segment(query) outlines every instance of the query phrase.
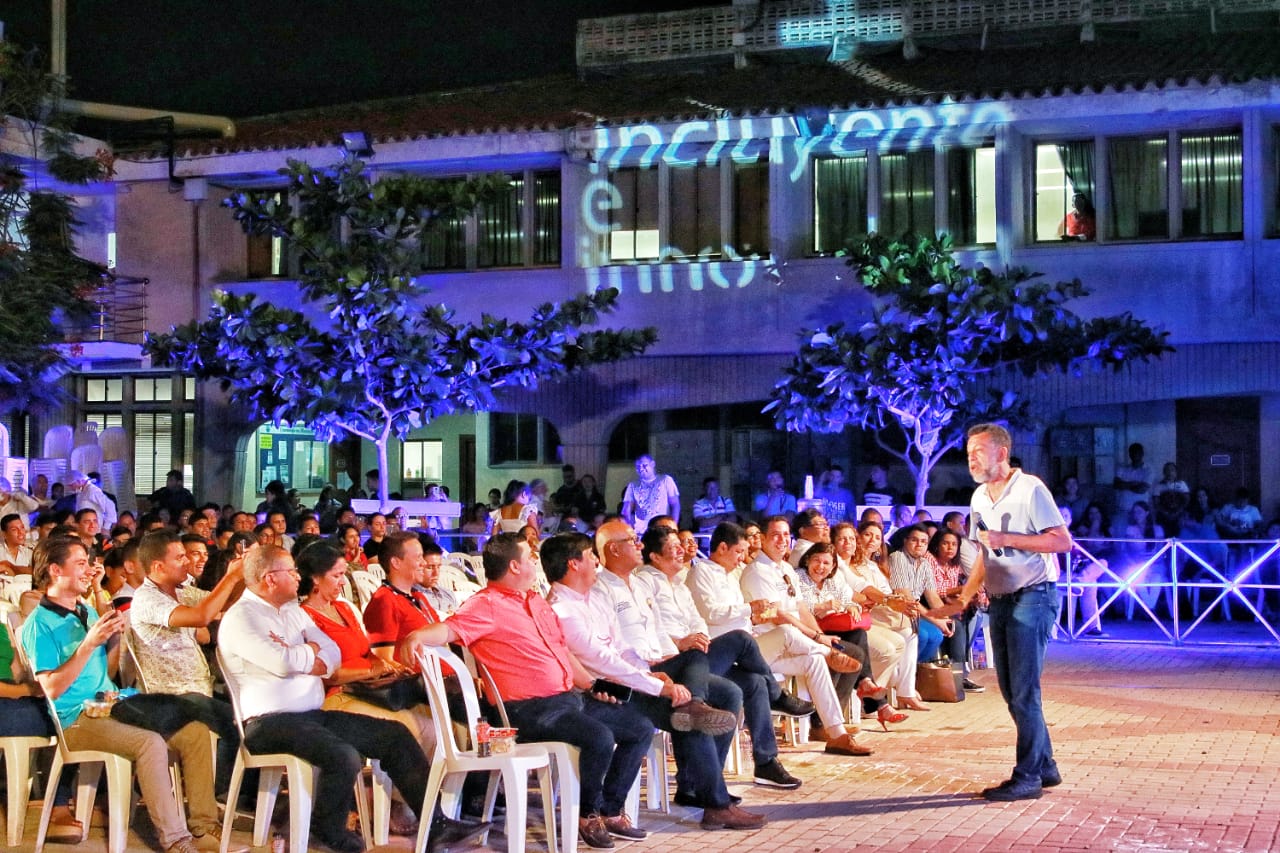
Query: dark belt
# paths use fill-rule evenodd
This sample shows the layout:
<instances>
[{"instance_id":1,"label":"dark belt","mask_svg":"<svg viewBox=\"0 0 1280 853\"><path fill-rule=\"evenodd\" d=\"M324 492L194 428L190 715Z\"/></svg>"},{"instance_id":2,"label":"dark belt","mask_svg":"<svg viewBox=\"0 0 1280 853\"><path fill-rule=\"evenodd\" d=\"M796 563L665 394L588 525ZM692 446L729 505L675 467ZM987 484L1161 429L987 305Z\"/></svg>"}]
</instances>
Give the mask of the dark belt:
<instances>
[{"instance_id":1,"label":"dark belt","mask_svg":"<svg viewBox=\"0 0 1280 853\"><path fill-rule=\"evenodd\" d=\"M1051 590L1056 587L1056 582L1052 581L1047 581L1022 587L1009 593L999 594L989 594L989 599L1002 599L1017 595L1026 591L1032 591Z\"/></svg>"}]
</instances>

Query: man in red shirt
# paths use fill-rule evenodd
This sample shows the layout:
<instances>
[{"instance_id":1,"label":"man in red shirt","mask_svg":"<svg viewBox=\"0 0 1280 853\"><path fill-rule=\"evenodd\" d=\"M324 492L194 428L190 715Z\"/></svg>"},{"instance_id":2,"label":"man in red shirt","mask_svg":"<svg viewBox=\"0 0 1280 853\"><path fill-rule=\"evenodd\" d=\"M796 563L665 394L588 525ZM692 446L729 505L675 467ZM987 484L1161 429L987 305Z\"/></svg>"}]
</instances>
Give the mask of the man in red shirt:
<instances>
[{"instance_id":1,"label":"man in red shirt","mask_svg":"<svg viewBox=\"0 0 1280 853\"><path fill-rule=\"evenodd\" d=\"M397 531L386 536L382 541L381 556L387 578L372 596L363 614L364 624L374 653L388 660L394 659L399 646L411 632L426 625L441 622L440 617L423 591L414 587L422 581L424 555L422 545L416 533L405 531Z\"/></svg>"},{"instance_id":2,"label":"man in red shirt","mask_svg":"<svg viewBox=\"0 0 1280 853\"><path fill-rule=\"evenodd\" d=\"M461 642L492 673L520 742L562 741L580 748L580 836L590 847L612 848L610 823L626 826L622 808L653 734L653 723L631 705L603 701L584 693L594 681L569 650L557 615L534 589L538 567L528 545L518 534L506 533L492 537L486 544L482 556L488 585L470 598L446 622L417 629L401 644L408 655L421 646Z\"/></svg>"}]
</instances>

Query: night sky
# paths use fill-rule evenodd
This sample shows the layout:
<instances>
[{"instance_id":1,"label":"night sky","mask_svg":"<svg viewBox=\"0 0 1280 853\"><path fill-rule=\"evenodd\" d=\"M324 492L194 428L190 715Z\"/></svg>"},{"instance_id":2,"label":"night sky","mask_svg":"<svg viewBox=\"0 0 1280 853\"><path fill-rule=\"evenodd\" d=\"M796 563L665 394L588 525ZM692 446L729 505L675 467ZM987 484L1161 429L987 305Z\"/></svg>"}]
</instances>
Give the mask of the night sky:
<instances>
[{"instance_id":1,"label":"night sky","mask_svg":"<svg viewBox=\"0 0 1280 853\"><path fill-rule=\"evenodd\" d=\"M126 105L239 116L439 90L450 87L573 71L576 18L727 4L728 0L525 0L275 0L68 0L68 69L75 98ZM50 27L48 0L0 0L6 39L48 52Z\"/></svg>"}]
</instances>

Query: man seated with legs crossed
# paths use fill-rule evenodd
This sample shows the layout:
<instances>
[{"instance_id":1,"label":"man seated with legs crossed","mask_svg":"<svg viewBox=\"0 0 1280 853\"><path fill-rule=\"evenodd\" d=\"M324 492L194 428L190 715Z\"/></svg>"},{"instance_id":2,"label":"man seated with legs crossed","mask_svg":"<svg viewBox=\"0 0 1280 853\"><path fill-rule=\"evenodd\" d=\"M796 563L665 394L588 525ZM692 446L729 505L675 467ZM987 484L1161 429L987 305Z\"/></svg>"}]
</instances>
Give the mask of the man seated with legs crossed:
<instances>
[{"instance_id":1,"label":"man seated with legs crossed","mask_svg":"<svg viewBox=\"0 0 1280 853\"><path fill-rule=\"evenodd\" d=\"M239 685L247 749L254 753L289 753L316 765L320 773L311 820L316 837L338 853L360 853L365 849L361 833L347 830L347 819L354 806L353 788L367 758L376 758L420 820L429 765L416 739L402 723L347 712L320 710L325 696L322 678L333 674L342 659L337 645L315 625L298 604L298 574L289 553L276 545L255 547L245 557L243 571L246 591L225 615L217 641L226 666ZM484 826L448 821L437 814L431 835L434 847L481 832Z\"/></svg>"},{"instance_id":2,"label":"man seated with legs crossed","mask_svg":"<svg viewBox=\"0 0 1280 853\"><path fill-rule=\"evenodd\" d=\"M562 622L569 647L592 676L632 690L629 702L645 714L653 724L671 733L679 771L704 811L701 825L706 829L757 829L765 824L764 816L744 811L731 801L721 772L741 706L741 692L728 680L710 675L705 653L695 649L673 655L665 654L655 635L638 634L641 645L629 645L617 617L617 601L597 579L599 562L588 536L574 532L559 534L543 542L541 553L547 578L553 581L552 605ZM603 525L598 533L614 570L638 562L639 551L631 526L620 520ZM637 837L635 828L626 826L620 836ZM651 614L640 614L640 621L652 620ZM708 706L708 701L720 706L723 710Z\"/></svg>"},{"instance_id":3,"label":"man seated with legs crossed","mask_svg":"<svg viewBox=\"0 0 1280 853\"><path fill-rule=\"evenodd\" d=\"M37 588L47 583L46 593L22 628L21 641L41 689L52 700L70 750L97 750L122 756L133 762L133 769L161 846L169 853L194 853L219 850L218 839L211 829L217 825L209 728L191 721L167 737L108 717L91 718L82 714L84 703L100 693L118 690L111 678L119 664L119 634L128 626L127 616L117 610L100 617L80 600L89 590L95 572L84 544L78 538L60 537L41 541L34 551L33 576ZM178 753L187 795L191 830L184 822L169 779L169 750ZM193 838L193 831L201 833L199 841Z\"/></svg>"},{"instance_id":4,"label":"man seated with legs crossed","mask_svg":"<svg viewBox=\"0 0 1280 853\"><path fill-rule=\"evenodd\" d=\"M789 600L791 609L801 607L793 571L790 576L791 587L786 587L782 568L789 550L790 530L785 517L777 516L770 521L761 560L767 560L781 587L781 594L771 584L756 592L756 581L747 582L763 568L755 563L743 570L741 586L733 574L746 554L746 538L744 529L729 523L719 525L713 534L710 560L695 562L687 580L696 603L714 637L733 630L751 630L755 635L762 654L774 672L784 675L803 675L822 721L829 754L868 755L871 750L857 743L844 727L844 716L831 679L831 668L841 673L861 670L861 661L832 648L828 637L799 620L798 613L778 604L781 597ZM744 594L753 599L749 605Z\"/></svg>"},{"instance_id":5,"label":"man seated with legs crossed","mask_svg":"<svg viewBox=\"0 0 1280 853\"><path fill-rule=\"evenodd\" d=\"M788 773L779 761L771 705L784 708L792 714L802 717L813 713L813 705L782 691L752 635L744 630L728 631L712 639L706 622L699 613L683 577L683 564L679 557L680 542L676 532L669 527L650 525L642 538L642 550L645 563L633 572L632 581L653 604L658 630L680 650L697 649L705 652L711 674L728 678L742 691L745 723L750 734L755 768L755 784L790 789L799 788L801 780ZM677 802L682 805L692 805L683 794L678 785Z\"/></svg>"},{"instance_id":6,"label":"man seated with legs crossed","mask_svg":"<svg viewBox=\"0 0 1280 853\"><path fill-rule=\"evenodd\" d=\"M653 735L652 723L634 708L605 697L585 694L594 681L568 648L560 620L534 587L540 570L528 543L518 533L504 533L493 536L484 546L482 559L488 584L462 604L447 621L417 629L403 645L407 654L415 654L418 647L461 642L493 677L520 742L561 741L579 748L580 838L592 848L612 848L611 828L629 826L622 809Z\"/></svg>"}]
</instances>

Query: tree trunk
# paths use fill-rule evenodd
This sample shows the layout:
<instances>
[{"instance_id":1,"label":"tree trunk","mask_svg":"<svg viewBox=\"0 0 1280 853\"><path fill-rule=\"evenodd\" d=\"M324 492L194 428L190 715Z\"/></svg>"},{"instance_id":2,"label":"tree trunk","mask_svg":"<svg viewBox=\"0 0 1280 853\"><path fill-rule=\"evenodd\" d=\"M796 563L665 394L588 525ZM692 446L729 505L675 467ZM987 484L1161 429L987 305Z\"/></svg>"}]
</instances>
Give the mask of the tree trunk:
<instances>
[{"instance_id":1,"label":"tree trunk","mask_svg":"<svg viewBox=\"0 0 1280 853\"><path fill-rule=\"evenodd\" d=\"M388 454L388 444L390 437L385 431L375 443L379 474L379 481L378 494L380 511L384 513L389 510L389 477Z\"/></svg>"}]
</instances>

